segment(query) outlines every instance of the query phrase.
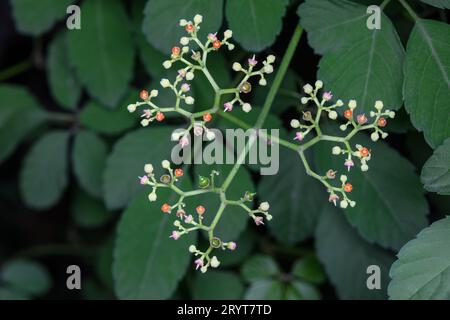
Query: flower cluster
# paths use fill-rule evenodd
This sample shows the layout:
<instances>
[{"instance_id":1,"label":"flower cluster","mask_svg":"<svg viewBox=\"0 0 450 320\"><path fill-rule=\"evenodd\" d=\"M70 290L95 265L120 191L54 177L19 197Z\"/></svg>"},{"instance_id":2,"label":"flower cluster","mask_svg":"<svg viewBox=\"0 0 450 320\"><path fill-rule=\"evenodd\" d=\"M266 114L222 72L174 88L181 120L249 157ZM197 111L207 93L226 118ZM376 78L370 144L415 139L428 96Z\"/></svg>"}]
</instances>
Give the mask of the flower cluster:
<instances>
[{"instance_id":1,"label":"flower cluster","mask_svg":"<svg viewBox=\"0 0 450 320\"><path fill-rule=\"evenodd\" d=\"M273 218L268 212L270 207L267 202L261 202L257 209L251 209L246 203L253 203L255 193L246 192L240 200L233 200L227 199L225 191L220 186L216 186L215 178L220 172L213 170L208 177L203 176L199 176L197 189L186 191L180 189L177 184L184 175L183 169L179 168L173 168L168 160L164 160L161 164L163 168L166 172L157 178L152 164L145 164L144 169L145 174L141 177L138 177L141 184L152 187L148 197L151 202L157 201L157 190L160 188L169 188L178 195L178 200L173 203L163 203L160 210L165 214L175 213L175 220L173 224L175 228L171 233L169 237L175 240L190 232L198 230L203 230L208 234L209 242L209 246L205 251L201 251L193 245L189 245L189 251L197 257L194 263L197 269L206 272L209 267L217 268L220 263L216 256L210 256L214 249L229 250L234 251L237 247L236 242L230 241L225 242L215 236L214 231L217 224L224 210L228 206L235 206L240 207L245 210L257 226L264 224L264 218L269 221ZM221 204L217 212L215 213L213 221L208 225L204 223L204 217L208 212L204 205L200 203L196 204L195 207L189 208L185 202L187 198L195 197L207 193L216 194L220 199Z\"/></svg>"},{"instance_id":2,"label":"flower cluster","mask_svg":"<svg viewBox=\"0 0 450 320\"><path fill-rule=\"evenodd\" d=\"M274 55L270 55L264 60L261 67L256 71L258 63L255 56L248 60L248 67L244 68L238 61L233 64L233 70L244 73L242 78L237 86L232 88L220 88L207 68L208 55L224 47L233 50L234 46L230 41L232 34L232 30L226 30L221 37L216 33L211 33L207 35L205 42L200 41L198 33L203 17L197 14L192 21L180 20L179 25L185 29L186 33L180 40L181 47L175 45L171 51L170 58L163 62L163 67L167 69L179 65L175 79L171 81L165 78L160 81L160 85L164 88L172 91L176 98L175 106L163 107L157 105L154 100L158 95L158 90L142 90L140 94L141 101L128 105L128 112L135 112L138 107L143 107L141 124L145 127L155 120L159 122L164 121L166 112L174 112L182 115L190 121L187 128L180 130L172 135L172 141L178 141L183 147L189 144L188 136L192 133L196 136L204 136L210 141L215 138L214 132L206 124L213 119L213 115L221 109L221 103L224 112L231 112L235 106L239 106L246 112L250 112L252 108L250 104L242 99L241 95L249 93L252 89L251 78L259 77L259 85L266 85L265 75L273 72ZM203 73L214 91L214 105L210 107L205 107L203 111L192 112L192 107L196 102L191 93L192 82L197 72Z\"/></svg>"},{"instance_id":3,"label":"flower cluster","mask_svg":"<svg viewBox=\"0 0 450 320\"><path fill-rule=\"evenodd\" d=\"M361 131L367 130L372 131L371 136L372 141L377 141L380 137L385 138L389 135L381 129L387 125L387 118L395 118L395 111L383 110L384 106L382 101L375 101L374 111L371 111L368 118L364 113L357 113L357 102L354 100L350 100L342 113L345 120L340 126L340 130L346 132L350 127L350 131L345 136L341 137L331 136L323 134L320 127L320 121L322 114L327 114L328 118L334 120L338 119L337 108L344 108L344 102L339 99L334 101L332 92L323 92L320 96L319 93L323 87L323 81L317 80L314 87L307 83L303 88L306 96L301 98L301 103L306 105L313 102L317 108L317 113L314 117L310 111L303 112L302 118L302 122L298 119L291 120L291 126L298 130L295 134L294 140L302 141L310 134L315 135L312 139L302 145L300 149L300 154L307 170L307 173L322 182L326 187L329 193L329 201L336 205L340 199L340 207L345 208L349 206L353 207L357 204L347 196L353 189L352 183L347 182L348 177L345 175L340 175L340 186L332 186L329 181L335 179L337 171L330 169L324 175L320 175L312 171L307 163L303 153L307 149L320 141L332 141L340 144L332 147L331 153L336 156L344 155L343 165L349 172L355 165L355 161L359 161L361 171L366 171L369 169L368 162L371 158L371 151L365 146L357 144L352 148L350 141L353 136Z\"/></svg>"}]
</instances>

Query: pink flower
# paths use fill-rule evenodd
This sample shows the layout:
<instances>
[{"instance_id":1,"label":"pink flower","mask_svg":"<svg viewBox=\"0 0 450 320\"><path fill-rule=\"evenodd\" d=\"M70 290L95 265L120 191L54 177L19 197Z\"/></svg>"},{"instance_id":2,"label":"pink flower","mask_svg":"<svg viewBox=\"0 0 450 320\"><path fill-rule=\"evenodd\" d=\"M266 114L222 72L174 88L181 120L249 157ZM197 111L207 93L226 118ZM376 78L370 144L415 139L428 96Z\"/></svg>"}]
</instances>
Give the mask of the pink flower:
<instances>
[{"instance_id":1,"label":"pink flower","mask_svg":"<svg viewBox=\"0 0 450 320\"><path fill-rule=\"evenodd\" d=\"M294 140L302 141L304 137L302 132L298 131L300 132L296 132L296 134L294 138Z\"/></svg>"},{"instance_id":2,"label":"pink flower","mask_svg":"<svg viewBox=\"0 0 450 320\"><path fill-rule=\"evenodd\" d=\"M363 115L359 115L358 114L357 119L358 124L363 125L361 124L365 124L368 120L366 116L364 115L366 114L361 114Z\"/></svg>"},{"instance_id":3,"label":"pink flower","mask_svg":"<svg viewBox=\"0 0 450 320\"><path fill-rule=\"evenodd\" d=\"M233 105L229 102L226 102L224 105L224 110L225 112L230 111L234 110L233 109Z\"/></svg>"},{"instance_id":4,"label":"pink flower","mask_svg":"<svg viewBox=\"0 0 450 320\"><path fill-rule=\"evenodd\" d=\"M146 176L141 176L143 177L138 177L140 180L140 184L142 185L146 185L149 181L148 177Z\"/></svg>"},{"instance_id":5,"label":"pink flower","mask_svg":"<svg viewBox=\"0 0 450 320\"><path fill-rule=\"evenodd\" d=\"M175 240L179 239L180 235L179 232L175 231L172 231L170 238L174 239Z\"/></svg>"},{"instance_id":6,"label":"pink flower","mask_svg":"<svg viewBox=\"0 0 450 320\"><path fill-rule=\"evenodd\" d=\"M190 85L187 83L183 83L181 86L181 91L184 92L188 92L190 89Z\"/></svg>"},{"instance_id":7,"label":"pink flower","mask_svg":"<svg viewBox=\"0 0 450 320\"><path fill-rule=\"evenodd\" d=\"M255 59L255 55L253 55L253 57L248 59L248 63L250 66L254 66L259 62Z\"/></svg>"},{"instance_id":8,"label":"pink flower","mask_svg":"<svg viewBox=\"0 0 450 320\"><path fill-rule=\"evenodd\" d=\"M201 136L203 134L203 130L202 126L196 125L195 124L193 131L194 135L197 136Z\"/></svg>"},{"instance_id":9,"label":"pink flower","mask_svg":"<svg viewBox=\"0 0 450 320\"><path fill-rule=\"evenodd\" d=\"M347 168L349 172L351 168L352 167L354 166L354 162L350 159L347 159L344 163L344 166L348 167Z\"/></svg>"},{"instance_id":10,"label":"pink flower","mask_svg":"<svg viewBox=\"0 0 450 320\"><path fill-rule=\"evenodd\" d=\"M185 136L181 138L179 142L182 147L189 145L189 139Z\"/></svg>"},{"instance_id":11,"label":"pink flower","mask_svg":"<svg viewBox=\"0 0 450 320\"><path fill-rule=\"evenodd\" d=\"M183 218L185 214L185 211L182 209L181 209L176 212L176 216L179 218Z\"/></svg>"},{"instance_id":12,"label":"pink flower","mask_svg":"<svg viewBox=\"0 0 450 320\"><path fill-rule=\"evenodd\" d=\"M333 203L336 207L336 203L338 199L339 201L339 196L338 196L335 194L330 194L329 198L329 202L333 202Z\"/></svg>"},{"instance_id":13,"label":"pink flower","mask_svg":"<svg viewBox=\"0 0 450 320\"><path fill-rule=\"evenodd\" d=\"M217 39L217 33L211 33L209 34L208 35L208 39L212 42L216 41Z\"/></svg>"},{"instance_id":14,"label":"pink flower","mask_svg":"<svg viewBox=\"0 0 450 320\"><path fill-rule=\"evenodd\" d=\"M227 244L227 248L230 250L232 250L232 251L236 249L237 245L235 242L230 242Z\"/></svg>"},{"instance_id":15,"label":"pink flower","mask_svg":"<svg viewBox=\"0 0 450 320\"><path fill-rule=\"evenodd\" d=\"M329 91L330 92L326 92L323 94L323 98L326 102L327 101L331 100L333 96L331 92Z\"/></svg>"},{"instance_id":16,"label":"pink flower","mask_svg":"<svg viewBox=\"0 0 450 320\"><path fill-rule=\"evenodd\" d=\"M254 221L257 226L262 225L264 225L263 218L264 217L259 216L257 217L256 218L255 216Z\"/></svg>"},{"instance_id":17,"label":"pink flower","mask_svg":"<svg viewBox=\"0 0 450 320\"><path fill-rule=\"evenodd\" d=\"M150 109L146 109L142 111L144 112L143 113L141 117L150 118L152 114Z\"/></svg>"},{"instance_id":18,"label":"pink flower","mask_svg":"<svg viewBox=\"0 0 450 320\"><path fill-rule=\"evenodd\" d=\"M186 222L184 223L191 223L193 220L193 216L192 215L188 215L188 217L187 215L184 221Z\"/></svg>"},{"instance_id":19,"label":"pink flower","mask_svg":"<svg viewBox=\"0 0 450 320\"><path fill-rule=\"evenodd\" d=\"M195 266L196 264L196 269L200 268L202 267L204 263L203 264L203 259L198 259L194 261Z\"/></svg>"},{"instance_id":20,"label":"pink flower","mask_svg":"<svg viewBox=\"0 0 450 320\"><path fill-rule=\"evenodd\" d=\"M184 78L185 77L187 72L185 71L187 70L181 69L179 70L178 71L178 75L182 78Z\"/></svg>"}]
</instances>

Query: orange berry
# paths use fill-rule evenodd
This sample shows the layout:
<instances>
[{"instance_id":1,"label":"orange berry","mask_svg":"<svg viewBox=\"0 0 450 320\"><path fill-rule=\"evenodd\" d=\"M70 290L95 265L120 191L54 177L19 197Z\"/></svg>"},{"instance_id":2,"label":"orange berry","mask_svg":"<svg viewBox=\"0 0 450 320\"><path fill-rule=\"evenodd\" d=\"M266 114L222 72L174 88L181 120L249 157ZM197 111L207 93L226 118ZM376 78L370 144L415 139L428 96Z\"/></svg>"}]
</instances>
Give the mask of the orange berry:
<instances>
[{"instance_id":1,"label":"orange berry","mask_svg":"<svg viewBox=\"0 0 450 320\"><path fill-rule=\"evenodd\" d=\"M386 119L384 118L380 118L377 123L379 125L377 126L384 127L385 127L387 123Z\"/></svg>"},{"instance_id":2,"label":"orange berry","mask_svg":"<svg viewBox=\"0 0 450 320\"><path fill-rule=\"evenodd\" d=\"M140 93L140 98L143 100L147 100L149 96L149 94L147 90L142 90Z\"/></svg>"},{"instance_id":3,"label":"orange berry","mask_svg":"<svg viewBox=\"0 0 450 320\"><path fill-rule=\"evenodd\" d=\"M196 211L199 215L203 215L206 210L204 206L200 205L196 207Z\"/></svg>"},{"instance_id":4,"label":"orange berry","mask_svg":"<svg viewBox=\"0 0 450 320\"><path fill-rule=\"evenodd\" d=\"M192 24L188 24L187 26L186 24L185 30L188 32L192 32L194 30L194 26Z\"/></svg>"},{"instance_id":5,"label":"orange berry","mask_svg":"<svg viewBox=\"0 0 450 320\"><path fill-rule=\"evenodd\" d=\"M158 111L156 115L156 120L160 122L164 120L165 117L163 113Z\"/></svg>"},{"instance_id":6,"label":"orange berry","mask_svg":"<svg viewBox=\"0 0 450 320\"><path fill-rule=\"evenodd\" d=\"M180 177L183 176L184 173L182 169L178 168L177 170L176 168L174 172L176 177Z\"/></svg>"},{"instance_id":7,"label":"orange berry","mask_svg":"<svg viewBox=\"0 0 450 320\"><path fill-rule=\"evenodd\" d=\"M353 115L353 111L350 109L348 109L344 111L344 117L348 119L351 119Z\"/></svg>"},{"instance_id":8,"label":"orange berry","mask_svg":"<svg viewBox=\"0 0 450 320\"><path fill-rule=\"evenodd\" d=\"M179 47L173 47L172 50L172 55L177 56L180 54L181 50Z\"/></svg>"},{"instance_id":9,"label":"orange berry","mask_svg":"<svg viewBox=\"0 0 450 320\"><path fill-rule=\"evenodd\" d=\"M216 49L219 49L221 46L221 41L217 40L216 39L213 43L213 47Z\"/></svg>"},{"instance_id":10,"label":"orange berry","mask_svg":"<svg viewBox=\"0 0 450 320\"><path fill-rule=\"evenodd\" d=\"M352 191L353 189L353 188L352 184L348 183L347 182L344 186L344 191L348 193Z\"/></svg>"},{"instance_id":11,"label":"orange berry","mask_svg":"<svg viewBox=\"0 0 450 320\"><path fill-rule=\"evenodd\" d=\"M369 155L370 153L368 149L364 147L359 151L361 156L364 157L370 156Z\"/></svg>"},{"instance_id":12,"label":"orange berry","mask_svg":"<svg viewBox=\"0 0 450 320\"><path fill-rule=\"evenodd\" d=\"M212 115L209 113L205 113L203 116L203 120L206 122L208 122L212 120Z\"/></svg>"},{"instance_id":13,"label":"orange berry","mask_svg":"<svg viewBox=\"0 0 450 320\"><path fill-rule=\"evenodd\" d=\"M162 212L167 213L169 213L171 209L170 205L166 203L164 203L161 207Z\"/></svg>"}]
</instances>

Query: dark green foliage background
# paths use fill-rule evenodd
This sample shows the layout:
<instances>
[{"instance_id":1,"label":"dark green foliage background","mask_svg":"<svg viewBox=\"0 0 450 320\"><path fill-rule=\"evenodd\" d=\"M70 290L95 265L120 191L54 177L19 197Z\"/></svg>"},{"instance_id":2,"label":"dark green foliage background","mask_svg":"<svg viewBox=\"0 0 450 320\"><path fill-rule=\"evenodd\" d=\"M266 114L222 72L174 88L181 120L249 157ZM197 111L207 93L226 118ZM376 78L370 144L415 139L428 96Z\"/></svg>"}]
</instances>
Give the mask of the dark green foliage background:
<instances>
[{"instance_id":1,"label":"dark green foliage background","mask_svg":"<svg viewBox=\"0 0 450 320\"><path fill-rule=\"evenodd\" d=\"M70 31L65 26L67 0L7 0L0 3L0 299L338 299L388 299L389 272L395 259L389 293L390 298L450 298L449 270L450 222L444 216L450 213L450 84L450 32L447 0L408 1L420 18L415 21L398 1L391 1L382 14L382 30L370 31L365 26L367 5L383 1L347 0L80 0L82 29ZM205 18L200 35L232 28L237 46L233 52L220 51L209 59L209 68L221 86L231 85L236 74L231 70L232 61L243 61L255 53L259 61L268 54L276 54L278 64L299 20L305 31L264 127L281 129L281 136L291 139L289 120L298 116L301 85L322 78L326 88L342 99L356 98L366 113L376 100L383 99L387 107L398 112L390 123L388 140L373 145L364 134L356 139L374 150L369 173L351 173L357 207L343 211L328 204L326 191L306 174L297 154L281 148L280 172L275 176L261 177L256 166L242 167L231 186L233 196L237 198L246 190L258 192L257 199L269 200L274 220L257 229L241 212L225 212L218 233L237 242L239 248L233 253L219 254L222 268L203 274L195 271L187 248L190 243L205 244L203 236L192 235L175 242L168 238L174 218L160 214L159 207L168 194L159 194L157 204L150 204L136 180L146 162L157 165L171 153L170 132L184 120L169 116L166 122L141 129L138 117L128 113L125 106L138 100L138 90L158 88L160 78L171 75L160 65L184 32L177 26L180 18L190 19L198 12ZM308 155L313 167L321 172L342 166L330 154L330 145L323 143ZM256 107L251 114L234 113L242 120L252 126L267 91L256 85L248 98ZM82 291L67 291L65 268L73 263L82 266ZM207 81L197 76L192 87L197 102L207 105L211 99ZM368 290L366 268L373 263L381 267L382 290ZM196 176L212 168L188 167L184 183L186 187L196 183ZM416 259L439 262L430 267L407 264ZM222 128L236 127L218 116L212 125ZM169 105L174 98L160 90L159 103ZM204 198L208 209L218 205L215 200ZM406 273L420 273L422 277L410 279ZM225 177L229 167L216 166Z\"/></svg>"}]
</instances>

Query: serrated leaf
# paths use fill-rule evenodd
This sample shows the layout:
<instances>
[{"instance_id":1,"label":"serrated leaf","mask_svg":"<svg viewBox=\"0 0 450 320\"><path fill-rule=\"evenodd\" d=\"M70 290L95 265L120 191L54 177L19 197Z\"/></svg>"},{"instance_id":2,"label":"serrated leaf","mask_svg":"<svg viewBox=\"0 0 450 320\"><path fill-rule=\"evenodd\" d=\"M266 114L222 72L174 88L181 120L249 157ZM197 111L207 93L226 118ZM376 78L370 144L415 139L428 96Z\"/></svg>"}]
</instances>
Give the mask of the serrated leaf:
<instances>
[{"instance_id":1,"label":"serrated leaf","mask_svg":"<svg viewBox=\"0 0 450 320\"><path fill-rule=\"evenodd\" d=\"M91 197L83 192L78 191L75 196L73 201L71 205L71 212L74 220L77 225L84 228L94 228L102 226L109 220L112 216L111 212L107 211L103 204L98 200Z\"/></svg>"},{"instance_id":2,"label":"serrated leaf","mask_svg":"<svg viewBox=\"0 0 450 320\"><path fill-rule=\"evenodd\" d=\"M48 209L57 203L64 192L68 182L67 171L68 171L67 156L68 141L69 137L68 133L63 131L53 131L46 134L35 143L24 160L20 175L20 188L23 200L27 206L37 209Z\"/></svg>"},{"instance_id":3,"label":"serrated leaf","mask_svg":"<svg viewBox=\"0 0 450 320\"><path fill-rule=\"evenodd\" d=\"M125 10L120 0L85 1L80 9L83 13L81 30L74 30L68 33L69 58L77 73L79 80L84 84L90 95L109 107L115 108L127 89L132 76L134 55L134 50L130 25Z\"/></svg>"},{"instance_id":4,"label":"serrated leaf","mask_svg":"<svg viewBox=\"0 0 450 320\"><path fill-rule=\"evenodd\" d=\"M226 15L230 27L233 31L233 35L236 41L246 50L259 52L273 44L275 40L282 28L282 19L286 11L288 1L284 0L228 0L226 6Z\"/></svg>"},{"instance_id":5,"label":"serrated leaf","mask_svg":"<svg viewBox=\"0 0 450 320\"><path fill-rule=\"evenodd\" d=\"M50 91L57 102L63 107L69 109L74 110L81 95L81 87L78 81L75 77L72 69L69 64L66 33L62 32L53 39L53 40L49 47L47 60L48 80Z\"/></svg>"},{"instance_id":6,"label":"serrated leaf","mask_svg":"<svg viewBox=\"0 0 450 320\"><path fill-rule=\"evenodd\" d=\"M303 240L311 235L314 231L318 217L317 213L322 201L316 195L321 192L316 182L307 176L299 155L295 152L281 148L279 152L279 172L275 175L262 176L258 191L260 198L270 203L270 214L274 217L271 221L267 223L271 233L281 242L289 244L293 244Z\"/></svg>"},{"instance_id":7,"label":"serrated leaf","mask_svg":"<svg viewBox=\"0 0 450 320\"><path fill-rule=\"evenodd\" d=\"M279 300L283 299L284 287L283 283L276 280L260 280L253 282L247 290L244 299L247 300Z\"/></svg>"},{"instance_id":8,"label":"serrated leaf","mask_svg":"<svg viewBox=\"0 0 450 320\"><path fill-rule=\"evenodd\" d=\"M87 131L80 131L75 137L74 146L72 152L72 160L74 172L81 187L90 195L96 198L101 198L102 194L102 177L105 166L108 150L105 142L94 133Z\"/></svg>"},{"instance_id":9,"label":"serrated leaf","mask_svg":"<svg viewBox=\"0 0 450 320\"><path fill-rule=\"evenodd\" d=\"M241 270L241 274L244 279L248 282L252 282L269 278L276 275L280 272L277 264L272 257L264 255L254 255L247 260L243 265Z\"/></svg>"},{"instance_id":10,"label":"serrated leaf","mask_svg":"<svg viewBox=\"0 0 450 320\"><path fill-rule=\"evenodd\" d=\"M405 107L411 118L412 123L418 130L423 131L428 144L433 148L441 144L450 134L450 106L448 102L450 98L450 28L448 24L432 20L418 19L408 41L404 66L405 81L403 91L405 102Z\"/></svg>"},{"instance_id":11,"label":"serrated leaf","mask_svg":"<svg viewBox=\"0 0 450 320\"><path fill-rule=\"evenodd\" d=\"M47 119L47 113L41 107L31 94L23 87L12 85L2 85L0 88L0 146L0 163L10 156L21 141L31 132Z\"/></svg>"},{"instance_id":12,"label":"serrated leaf","mask_svg":"<svg viewBox=\"0 0 450 320\"><path fill-rule=\"evenodd\" d=\"M431 192L435 192L441 195L450 195L450 138L448 138L443 144L436 149L431 157L427 161L422 169L421 180L424 185L425 189Z\"/></svg>"},{"instance_id":13,"label":"serrated leaf","mask_svg":"<svg viewBox=\"0 0 450 320\"><path fill-rule=\"evenodd\" d=\"M158 190L158 201L150 203L145 192L139 195L124 212L118 227L114 256L113 273L116 293L120 299L165 299L170 297L176 288L179 281L184 275L191 257L187 248L192 244L196 243L196 232L185 235L176 241L169 238L171 232L174 228L172 225L173 217L163 214L159 209L163 202L174 202L177 196L166 189ZM182 181L188 182L188 178Z\"/></svg>"},{"instance_id":14,"label":"serrated leaf","mask_svg":"<svg viewBox=\"0 0 450 320\"><path fill-rule=\"evenodd\" d=\"M342 211L331 207L325 207L322 212L316 232L316 251L319 259L322 263L330 280L334 285L338 294L341 299L385 299L386 293L388 282L388 271L394 259L384 250L363 240L353 228L347 222ZM366 284L369 274L365 273L370 265L376 265L380 267L380 272L381 290L369 290Z\"/></svg>"},{"instance_id":15,"label":"serrated leaf","mask_svg":"<svg viewBox=\"0 0 450 320\"><path fill-rule=\"evenodd\" d=\"M423 2L436 7L443 9L450 9L450 0L420 0Z\"/></svg>"},{"instance_id":16,"label":"serrated leaf","mask_svg":"<svg viewBox=\"0 0 450 320\"><path fill-rule=\"evenodd\" d=\"M208 33L214 33L219 29L222 23L222 16L223 0L212 1L208 0L174 0L170 1L162 0L154 0L148 1L144 11L145 16L143 21L142 28L148 42L160 51L170 53L170 49L179 42L180 38L186 34L184 28L179 26L180 19L192 20L196 14L200 14L204 17L199 34L200 39L204 39Z\"/></svg>"},{"instance_id":17,"label":"serrated leaf","mask_svg":"<svg viewBox=\"0 0 450 320\"><path fill-rule=\"evenodd\" d=\"M204 274L200 273L197 273L193 282L191 290L193 299L198 300L228 300L241 299L244 292L244 287L242 282L238 276L234 273L226 271L222 271L210 270Z\"/></svg>"},{"instance_id":18,"label":"serrated leaf","mask_svg":"<svg viewBox=\"0 0 450 320\"><path fill-rule=\"evenodd\" d=\"M67 7L72 4L73 0L61 0L56 2L53 0L41 0L37 1L33 0L11 0L12 10L13 15L17 29L22 33L35 36L39 35L49 30L54 25L56 21L60 19L66 15Z\"/></svg>"},{"instance_id":19,"label":"serrated leaf","mask_svg":"<svg viewBox=\"0 0 450 320\"><path fill-rule=\"evenodd\" d=\"M310 45L318 52L324 55L319 64L318 79L324 80L325 88L332 91L335 96L343 100L355 99L365 112L370 112L376 100L382 100L390 109L397 110L402 106L402 84L403 80L402 65L404 54L404 50L397 33L393 25L387 16L381 13L381 29L367 29L366 21L370 15L365 12L368 7L343 0L338 2L330 0L309 0L300 6L298 12L301 18L301 22L307 32Z\"/></svg>"},{"instance_id":20,"label":"serrated leaf","mask_svg":"<svg viewBox=\"0 0 450 320\"><path fill-rule=\"evenodd\" d=\"M15 260L12 260L6 263L1 267L0 274L0 279L14 290L24 295L31 295L35 296L44 294L51 288L51 278L47 270L40 264L30 260L19 259Z\"/></svg>"},{"instance_id":21,"label":"serrated leaf","mask_svg":"<svg viewBox=\"0 0 450 320\"><path fill-rule=\"evenodd\" d=\"M129 133L116 142L111 153L108 157L104 174L104 197L106 204L109 209L117 209L122 208L127 205L130 201L143 187L139 185L138 176L143 175L143 168L146 163L152 163L156 169L160 166L162 160L169 159L171 150L173 145L170 139L171 133L175 128L166 126L157 128L142 128Z\"/></svg>"},{"instance_id":22,"label":"serrated leaf","mask_svg":"<svg viewBox=\"0 0 450 320\"><path fill-rule=\"evenodd\" d=\"M389 286L388 291L390 299L438 300L448 300L450 296L450 218L449 216L434 223L420 232L417 237L406 244L397 255L398 259L392 266L390 273L392 280Z\"/></svg>"},{"instance_id":23,"label":"serrated leaf","mask_svg":"<svg viewBox=\"0 0 450 320\"><path fill-rule=\"evenodd\" d=\"M291 274L294 276L312 283L318 284L322 283L325 279L325 274L323 268L318 259L314 255L310 255L295 262L294 266L292 268Z\"/></svg>"},{"instance_id":24,"label":"serrated leaf","mask_svg":"<svg viewBox=\"0 0 450 320\"><path fill-rule=\"evenodd\" d=\"M346 174L353 188L350 198L356 201L356 207L345 209L345 215L350 223L355 226L364 238L371 242L375 242L384 247L398 249L419 231L427 225L427 219L428 207L420 181L411 163L397 152L382 141L373 144L365 135L361 134L351 140L352 147L358 143L371 150L371 159L368 163L370 169L366 172L362 172L359 168L359 164L355 159L356 166L348 173L344 165L345 157L331 155L331 149L336 143L322 142L316 146L315 157L319 175L324 175L328 169L336 170L342 174ZM329 202L326 206L333 206Z\"/></svg>"}]
</instances>

